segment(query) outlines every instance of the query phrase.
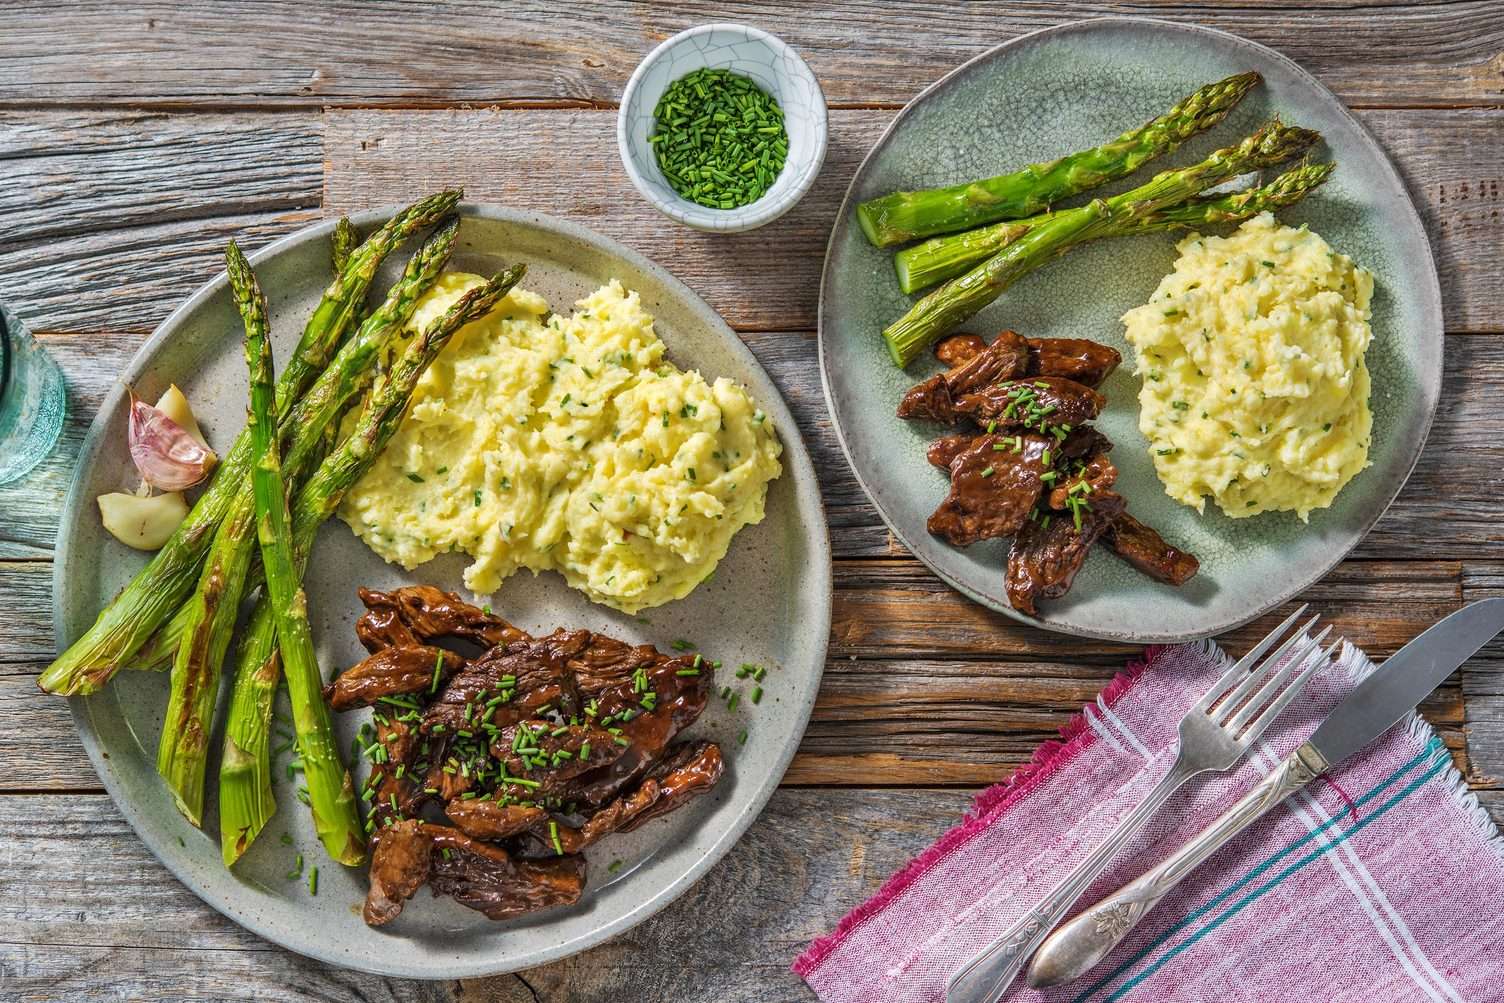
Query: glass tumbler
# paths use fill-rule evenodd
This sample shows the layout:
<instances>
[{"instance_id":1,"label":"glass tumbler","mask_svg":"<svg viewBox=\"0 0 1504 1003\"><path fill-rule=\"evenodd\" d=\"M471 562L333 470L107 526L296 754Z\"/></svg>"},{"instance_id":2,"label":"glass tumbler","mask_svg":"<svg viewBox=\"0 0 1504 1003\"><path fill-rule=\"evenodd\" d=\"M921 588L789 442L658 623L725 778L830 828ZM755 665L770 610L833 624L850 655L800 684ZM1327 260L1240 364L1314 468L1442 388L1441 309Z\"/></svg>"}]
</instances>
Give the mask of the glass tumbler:
<instances>
[{"instance_id":1,"label":"glass tumbler","mask_svg":"<svg viewBox=\"0 0 1504 1003\"><path fill-rule=\"evenodd\" d=\"M0 485L15 481L29 472L52 450L60 434L66 410L66 389L62 373L57 364L36 341L14 313L0 303Z\"/></svg>"}]
</instances>

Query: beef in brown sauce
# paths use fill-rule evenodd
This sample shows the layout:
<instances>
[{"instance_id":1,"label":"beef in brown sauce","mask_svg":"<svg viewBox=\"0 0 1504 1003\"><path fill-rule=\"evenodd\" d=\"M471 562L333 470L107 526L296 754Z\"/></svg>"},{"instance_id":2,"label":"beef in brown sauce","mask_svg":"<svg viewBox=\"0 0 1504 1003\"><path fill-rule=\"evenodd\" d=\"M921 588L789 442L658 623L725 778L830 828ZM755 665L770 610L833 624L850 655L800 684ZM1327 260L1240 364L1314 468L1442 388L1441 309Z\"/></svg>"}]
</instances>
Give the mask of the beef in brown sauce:
<instances>
[{"instance_id":1,"label":"beef in brown sauce","mask_svg":"<svg viewBox=\"0 0 1504 1003\"><path fill-rule=\"evenodd\" d=\"M1062 377L1092 388L1098 387L1120 364L1122 355L1114 349L1085 339L1027 339L1029 358L1026 376Z\"/></svg>"},{"instance_id":2,"label":"beef in brown sauce","mask_svg":"<svg viewBox=\"0 0 1504 1003\"><path fill-rule=\"evenodd\" d=\"M424 587L386 593L362 591L368 610L359 623L359 636L372 655L340 676L327 689L336 709L374 706L373 771L361 791L373 836L371 885L364 916L373 926L391 921L422 883L496 919L578 900L585 880L580 850L599 839L667 811L714 784L721 774L720 749L708 743L671 743L701 714L713 690L713 667L698 657L675 656L585 630L561 630L537 639L447 593ZM432 643L447 638L490 646L469 660Z\"/></svg>"},{"instance_id":3,"label":"beef in brown sauce","mask_svg":"<svg viewBox=\"0 0 1504 1003\"><path fill-rule=\"evenodd\" d=\"M461 600L458 596L431 586L410 586L387 592L360 588L358 594L367 611L356 623L357 636L368 651L375 652L385 647L421 644L439 638L449 637L463 639L487 647L522 639L527 635L504 620Z\"/></svg>"},{"instance_id":4,"label":"beef in brown sauce","mask_svg":"<svg viewBox=\"0 0 1504 1003\"><path fill-rule=\"evenodd\" d=\"M461 831L477 839L495 841L518 835L539 824L546 824L549 816L547 810L539 804L529 801L504 803L491 796L454 799L444 807L445 816Z\"/></svg>"},{"instance_id":5,"label":"beef in brown sauce","mask_svg":"<svg viewBox=\"0 0 1504 1003\"><path fill-rule=\"evenodd\" d=\"M1065 594L1082 566L1091 547L1123 509L1122 497L1110 492L1102 492L1093 496L1088 504L1081 507L1079 527L1071 513L1042 513L1038 519L1029 520L1014 538L1007 563L1005 586L1010 603L1014 608L1029 615L1037 615L1037 601L1057 598Z\"/></svg>"},{"instance_id":6,"label":"beef in brown sauce","mask_svg":"<svg viewBox=\"0 0 1504 1003\"><path fill-rule=\"evenodd\" d=\"M1165 584L1180 586L1195 576L1199 569L1199 561L1194 555L1170 545L1155 530L1123 511L1104 532L1102 540L1110 550L1143 574Z\"/></svg>"},{"instance_id":7,"label":"beef in brown sauce","mask_svg":"<svg viewBox=\"0 0 1504 1003\"><path fill-rule=\"evenodd\" d=\"M661 787L656 780L644 779L639 785L588 815L580 825L576 826L554 819L543 820L533 825L517 843L517 851L520 856L534 858L578 853L614 832L618 831L654 805L662 795Z\"/></svg>"},{"instance_id":8,"label":"beef in brown sauce","mask_svg":"<svg viewBox=\"0 0 1504 1003\"><path fill-rule=\"evenodd\" d=\"M1089 498L1094 492L1106 490L1114 485L1117 477L1117 469L1106 453L1097 453L1086 460L1076 469L1071 469L1055 481L1046 499L1048 507L1055 510L1065 510L1069 507L1068 500L1077 496Z\"/></svg>"},{"instance_id":9,"label":"beef in brown sauce","mask_svg":"<svg viewBox=\"0 0 1504 1003\"><path fill-rule=\"evenodd\" d=\"M648 821L673 811L688 801L711 789L719 780L724 770L724 763L719 746L713 743L701 741L684 743L674 749L648 773L645 783L654 783L661 793L651 805L622 824L618 831L629 832Z\"/></svg>"},{"instance_id":10,"label":"beef in brown sauce","mask_svg":"<svg viewBox=\"0 0 1504 1003\"><path fill-rule=\"evenodd\" d=\"M1009 380L1024 373L1028 362L1028 347L1023 338L1011 331L1004 331L990 344L958 365L924 380L905 394L897 409L898 417L906 419L923 419L945 423L953 423L961 419L955 404L965 395L976 392L1000 381ZM952 357L961 357L962 352L958 351Z\"/></svg>"},{"instance_id":11,"label":"beef in brown sauce","mask_svg":"<svg viewBox=\"0 0 1504 1003\"><path fill-rule=\"evenodd\" d=\"M1046 457L1057 442L1053 437L1024 433L1016 435L979 435L950 462L950 490L927 522L928 531L960 547L977 541L1011 535L1021 527L1043 492L1051 461Z\"/></svg>"},{"instance_id":12,"label":"beef in brown sauce","mask_svg":"<svg viewBox=\"0 0 1504 1003\"><path fill-rule=\"evenodd\" d=\"M569 782L583 774L611 764L621 757L623 750L609 730L589 724L554 724L546 719L519 722L501 730L491 746L491 754L505 769L506 775L533 782L540 796L559 794L569 790Z\"/></svg>"},{"instance_id":13,"label":"beef in brown sauce","mask_svg":"<svg viewBox=\"0 0 1504 1003\"><path fill-rule=\"evenodd\" d=\"M934 355L946 368L953 369L969 361L987 349L988 344L981 336L968 333L958 333L941 339L934 347Z\"/></svg>"},{"instance_id":14,"label":"beef in brown sauce","mask_svg":"<svg viewBox=\"0 0 1504 1003\"><path fill-rule=\"evenodd\" d=\"M632 679L601 690L586 707L593 721L612 721L626 743L623 754L610 765L579 777L571 792L590 807L604 805L642 777L658 762L671 742L701 714L711 694L711 675L687 659L672 659L649 670L641 669ZM657 694L651 701L644 702L645 693Z\"/></svg>"},{"instance_id":15,"label":"beef in brown sauce","mask_svg":"<svg viewBox=\"0 0 1504 1003\"><path fill-rule=\"evenodd\" d=\"M949 368L910 389L898 407L898 416L956 423L965 417L986 434L958 433L937 438L927 450L927 461L950 475L950 490L927 522L928 531L960 547L991 537L1015 536L1007 574L1010 602L1033 615L1040 599L1057 598L1068 589L1092 544L1100 537L1129 564L1157 580L1178 586L1197 572L1196 558L1167 544L1154 531L1123 514L1120 523L1109 517L1122 510L1122 499L1112 492L1119 471L1108 455L1113 443L1089 424L1099 416L1107 400L1096 390L1121 363L1120 352L1085 339L1026 339L1006 330L990 345L974 334L954 334L935 345L935 356ZM1004 454L999 441L1018 443Z\"/></svg>"},{"instance_id":16,"label":"beef in brown sauce","mask_svg":"<svg viewBox=\"0 0 1504 1003\"><path fill-rule=\"evenodd\" d=\"M1060 428L1068 431L1097 417L1106 403L1105 398L1091 388L1062 377L1040 377L1031 379L1002 381L959 397L953 407L956 413L965 415L981 426L994 426L995 430L1030 429L1045 431Z\"/></svg>"},{"instance_id":17,"label":"beef in brown sauce","mask_svg":"<svg viewBox=\"0 0 1504 1003\"><path fill-rule=\"evenodd\" d=\"M363 918L368 925L379 926L391 921L399 915L406 903L429 878L432 858L432 838L418 819L409 819L395 822L377 833L373 847L369 875L370 885L363 909Z\"/></svg>"},{"instance_id":18,"label":"beef in brown sauce","mask_svg":"<svg viewBox=\"0 0 1504 1003\"><path fill-rule=\"evenodd\" d=\"M466 658L444 649L417 643L379 649L361 662L346 670L325 687L325 696L334 710L341 711L375 704L384 697L416 693L431 688L453 676L467 665Z\"/></svg>"},{"instance_id":19,"label":"beef in brown sauce","mask_svg":"<svg viewBox=\"0 0 1504 1003\"><path fill-rule=\"evenodd\" d=\"M956 457L979 437L975 433L960 433L941 437L933 442L927 451L927 459L929 463L949 473L950 468Z\"/></svg>"},{"instance_id":20,"label":"beef in brown sauce","mask_svg":"<svg viewBox=\"0 0 1504 1003\"><path fill-rule=\"evenodd\" d=\"M431 840L429 885L435 894L453 897L457 902L496 920L577 902L584 888L586 873L584 857L567 856L541 862L518 860L501 847L472 838L452 827L423 823L420 828Z\"/></svg>"}]
</instances>

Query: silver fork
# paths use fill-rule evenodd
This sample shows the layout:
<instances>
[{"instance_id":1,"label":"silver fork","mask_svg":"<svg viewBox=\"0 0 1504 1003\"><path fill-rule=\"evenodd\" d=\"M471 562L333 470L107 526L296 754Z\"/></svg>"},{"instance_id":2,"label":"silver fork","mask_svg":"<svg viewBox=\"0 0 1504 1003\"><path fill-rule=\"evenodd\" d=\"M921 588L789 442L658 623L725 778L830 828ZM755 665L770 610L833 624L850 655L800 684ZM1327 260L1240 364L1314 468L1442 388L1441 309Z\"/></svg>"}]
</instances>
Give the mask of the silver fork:
<instances>
[{"instance_id":1,"label":"silver fork","mask_svg":"<svg viewBox=\"0 0 1504 1003\"><path fill-rule=\"evenodd\" d=\"M1314 657L1332 627L1302 641L1320 619L1314 615L1265 658L1266 654L1308 609L1304 604L1220 677L1180 722L1177 758L1166 775L1121 823L1037 905L951 978L946 991L946 1003L993 1003L1016 977L1029 957L1085 890L1101 874L1118 851L1177 789L1201 773L1226 771L1238 762L1272 721L1292 701L1341 640Z\"/></svg>"}]
</instances>

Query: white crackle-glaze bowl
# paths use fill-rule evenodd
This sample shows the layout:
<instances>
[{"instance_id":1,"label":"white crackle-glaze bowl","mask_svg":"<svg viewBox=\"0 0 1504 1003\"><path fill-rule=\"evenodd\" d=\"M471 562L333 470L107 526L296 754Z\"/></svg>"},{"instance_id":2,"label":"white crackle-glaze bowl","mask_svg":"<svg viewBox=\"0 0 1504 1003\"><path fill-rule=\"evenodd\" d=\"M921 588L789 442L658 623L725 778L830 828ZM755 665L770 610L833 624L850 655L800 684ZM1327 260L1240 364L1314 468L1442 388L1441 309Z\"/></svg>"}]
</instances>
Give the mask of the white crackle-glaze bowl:
<instances>
[{"instance_id":1,"label":"white crackle-glaze bowl","mask_svg":"<svg viewBox=\"0 0 1504 1003\"><path fill-rule=\"evenodd\" d=\"M618 119L618 148L626 170L636 188L654 207L678 222L706 231L735 232L755 229L783 215L797 203L809 189L823 164L827 143L827 115L824 95L814 74L802 58L782 40L758 28L718 22L685 30L662 43L637 66L623 94ZM676 194L660 170L649 139L654 129L654 110L667 87L681 76L702 68L727 69L747 77L776 99L784 113L789 148L785 166L771 188L758 201L727 211L698 205Z\"/></svg>"}]
</instances>

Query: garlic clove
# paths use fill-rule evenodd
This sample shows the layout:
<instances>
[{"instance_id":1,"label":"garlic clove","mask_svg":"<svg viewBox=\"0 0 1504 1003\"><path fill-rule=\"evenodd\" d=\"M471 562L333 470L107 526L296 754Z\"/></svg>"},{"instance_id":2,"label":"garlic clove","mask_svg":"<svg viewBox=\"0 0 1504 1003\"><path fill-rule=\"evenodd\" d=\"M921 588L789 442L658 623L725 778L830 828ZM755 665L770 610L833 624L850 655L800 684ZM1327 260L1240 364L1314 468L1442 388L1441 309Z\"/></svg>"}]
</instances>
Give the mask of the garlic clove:
<instances>
[{"instance_id":1,"label":"garlic clove","mask_svg":"<svg viewBox=\"0 0 1504 1003\"><path fill-rule=\"evenodd\" d=\"M207 442L195 418L185 394L175 384L171 384L154 406L183 429L200 444L207 447Z\"/></svg>"},{"instance_id":2,"label":"garlic clove","mask_svg":"<svg viewBox=\"0 0 1504 1003\"><path fill-rule=\"evenodd\" d=\"M217 456L183 427L162 411L140 400L131 392L127 440L131 456L146 483L165 491L180 491L196 485L207 477L217 462Z\"/></svg>"},{"instance_id":3,"label":"garlic clove","mask_svg":"<svg viewBox=\"0 0 1504 1003\"><path fill-rule=\"evenodd\" d=\"M189 509L182 495L176 492L145 497L132 494L116 492L98 496L97 500L104 528L120 542L137 549L151 551L159 549L170 537L187 516Z\"/></svg>"}]
</instances>

